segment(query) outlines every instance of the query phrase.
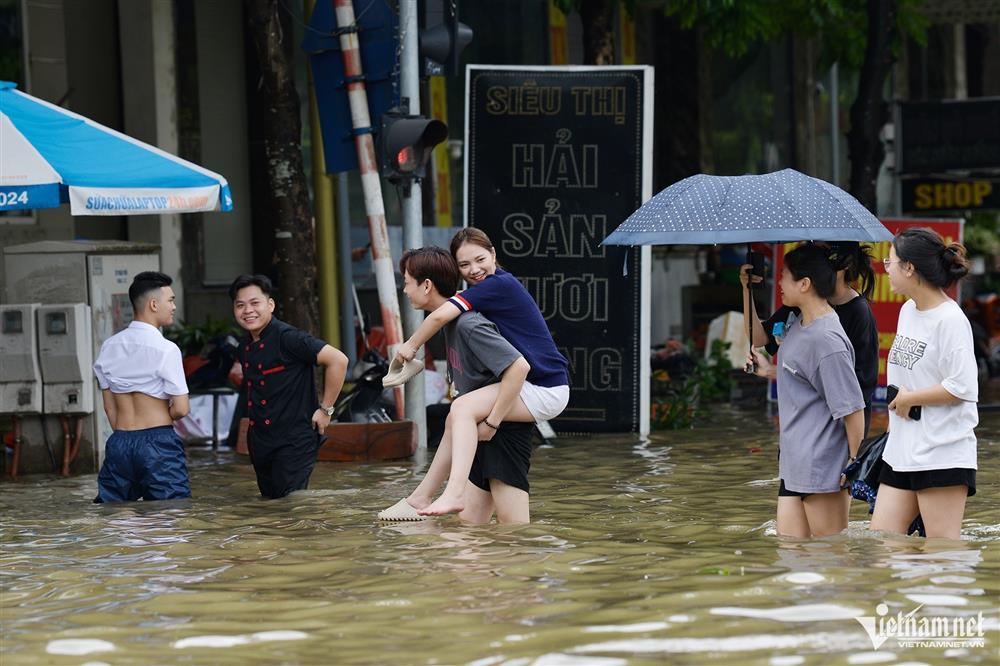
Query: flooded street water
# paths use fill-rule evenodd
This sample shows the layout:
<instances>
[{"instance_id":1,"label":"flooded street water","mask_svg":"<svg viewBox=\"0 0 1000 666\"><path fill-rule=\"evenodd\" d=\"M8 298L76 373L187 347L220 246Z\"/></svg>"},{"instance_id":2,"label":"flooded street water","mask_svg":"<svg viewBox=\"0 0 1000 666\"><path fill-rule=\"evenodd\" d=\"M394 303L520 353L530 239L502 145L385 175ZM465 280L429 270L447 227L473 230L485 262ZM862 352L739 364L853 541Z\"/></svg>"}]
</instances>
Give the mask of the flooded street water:
<instances>
[{"instance_id":1,"label":"flooded street water","mask_svg":"<svg viewBox=\"0 0 1000 666\"><path fill-rule=\"evenodd\" d=\"M566 438L536 451L532 466L532 525L465 527L454 518L390 525L377 524L374 514L409 492L425 465L409 462L363 465L318 464L309 490L275 502L260 499L246 458L195 450L191 457L192 500L105 506L91 505L96 477L34 478L0 484L2 523L2 653L3 666L26 664L599 664L665 663L678 664L997 664L1000 578L1000 412L983 413L979 430L978 494L968 504L962 542L880 537L867 532L867 506L855 500L847 534L810 541L779 540L773 532L777 486L774 424L763 414L720 409L709 428L655 435L648 443L631 438ZM918 609L919 617L984 617L985 647L900 647L892 637L877 650L855 617L872 616L883 602L891 618Z\"/></svg>"}]
</instances>

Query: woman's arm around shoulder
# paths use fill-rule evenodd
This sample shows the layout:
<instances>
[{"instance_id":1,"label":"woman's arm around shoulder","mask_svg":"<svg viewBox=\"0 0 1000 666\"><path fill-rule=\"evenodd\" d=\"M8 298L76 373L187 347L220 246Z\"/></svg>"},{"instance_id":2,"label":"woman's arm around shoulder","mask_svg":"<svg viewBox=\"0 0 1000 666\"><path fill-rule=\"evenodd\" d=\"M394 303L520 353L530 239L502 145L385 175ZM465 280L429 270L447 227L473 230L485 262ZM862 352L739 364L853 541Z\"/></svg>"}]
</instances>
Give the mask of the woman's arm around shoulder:
<instances>
[{"instance_id":1,"label":"woman's arm around shoulder","mask_svg":"<svg viewBox=\"0 0 1000 666\"><path fill-rule=\"evenodd\" d=\"M459 316L462 312L450 301L444 303L427 316L412 336L398 347L394 358L403 363L411 360L415 357L417 349L424 344L436 333L442 329L445 325Z\"/></svg>"}]
</instances>

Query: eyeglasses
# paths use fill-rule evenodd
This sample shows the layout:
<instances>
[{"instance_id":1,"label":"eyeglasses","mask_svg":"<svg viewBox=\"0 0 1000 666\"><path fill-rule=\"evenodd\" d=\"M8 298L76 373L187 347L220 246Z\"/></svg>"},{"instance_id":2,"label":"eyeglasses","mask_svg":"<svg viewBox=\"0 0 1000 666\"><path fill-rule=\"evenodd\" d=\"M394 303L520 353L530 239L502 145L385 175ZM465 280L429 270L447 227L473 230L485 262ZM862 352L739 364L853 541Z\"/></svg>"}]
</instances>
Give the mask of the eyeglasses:
<instances>
[{"instance_id":1,"label":"eyeglasses","mask_svg":"<svg viewBox=\"0 0 1000 666\"><path fill-rule=\"evenodd\" d=\"M888 270L889 266L893 263L900 263L903 261L901 260L897 260L893 261L888 258L883 258L882 262L885 269Z\"/></svg>"}]
</instances>

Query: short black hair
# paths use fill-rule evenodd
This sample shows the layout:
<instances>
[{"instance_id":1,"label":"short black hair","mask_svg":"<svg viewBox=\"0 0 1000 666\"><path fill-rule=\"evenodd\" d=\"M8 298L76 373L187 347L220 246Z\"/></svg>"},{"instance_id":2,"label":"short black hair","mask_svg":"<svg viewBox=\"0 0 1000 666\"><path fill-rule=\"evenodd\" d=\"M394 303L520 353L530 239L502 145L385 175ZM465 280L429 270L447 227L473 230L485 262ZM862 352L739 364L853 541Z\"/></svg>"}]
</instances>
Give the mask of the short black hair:
<instances>
[{"instance_id":1,"label":"short black hair","mask_svg":"<svg viewBox=\"0 0 1000 666\"><path fill-rule=\"evenodd\" d=\"M442 248L434 246L429 246L420 248L407 250L403 254L399 263L399 269L402 274L408 273L419 283L426 279L431 280L440 295L448 299L455 294L460 280L460 274L454 258Z\"/></svg>"},{"instance_id":2,"label":"short black hair","mask_svg":"<svg viewBox=\"0 0 1000 666\"><path fill-rule=\"evenodd\" d=\"M148 299L148 294L163 287L172 285L172 278L164 273L152 271L140 272L135 276L128 292L129 296L134 312L138 313L145 304Z\"/></svg>"},{"instance_id":3,"label":"short black hair","mask_svg":"<svg viewBox=\"0 0 1000 666\"><path fill-rule=\"evenodd\" d=\"M259 274L244 274L237 277L232 283L229 288L229 295L231 300L235 302L238 292L242 289L251 286L256 286L260 288L264 295L270 298L274 289L270 279L267 276Z\"/></svg>"}]
</instances>

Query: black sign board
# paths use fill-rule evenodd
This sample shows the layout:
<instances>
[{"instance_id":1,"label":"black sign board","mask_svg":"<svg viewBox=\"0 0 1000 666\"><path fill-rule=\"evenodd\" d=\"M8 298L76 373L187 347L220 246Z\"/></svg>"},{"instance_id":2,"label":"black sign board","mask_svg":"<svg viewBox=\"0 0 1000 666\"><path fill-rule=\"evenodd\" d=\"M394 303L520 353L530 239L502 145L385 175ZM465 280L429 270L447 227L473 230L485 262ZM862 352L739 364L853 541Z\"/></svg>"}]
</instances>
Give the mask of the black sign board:
<instances>
[{"instance_id":1,"label":"black sign board","mask_svg":"<svg viewBox=\"0 0 1000 666\"><path fill-rule=\"evenodd\" d=\"M570 362L571 396L568 408L552 425L562 432L638 432L648 417L648 384L643 368L648 362L648 343L643 335L641 250L599 246L603 238L643 203L646 123L644 104L653 91L645 88L653 73L645 67L560 68L506 68L472 65L467 73L466 221L486 232L494 243L500 263L521 280L539 305L558 347Z\"/></svg>"},{"instance_id":2,"label":"black sign board","mask_svg":"<svg viewBox=\"0 0 1000 666\"><path fill-rule=\"evenodd\" d=\"M907 213L914 213L934 211L1000 210L1000 180L994 179L976 178L950 180L925 178L910 178L901 180L902 210Z\"/></svg>"},{"instance_id":3,"label":"black sign board","mask_svg":"<svg viewBox=\"0 0 1000 666\"><path fill-rule=\"evenodd\" d=\"M900 157L899 172L905 174L931 174L951 170L1000 169L1000 98L984 98L971 100L927 102L900 102Z\"/></svg>"}]
</instances>

